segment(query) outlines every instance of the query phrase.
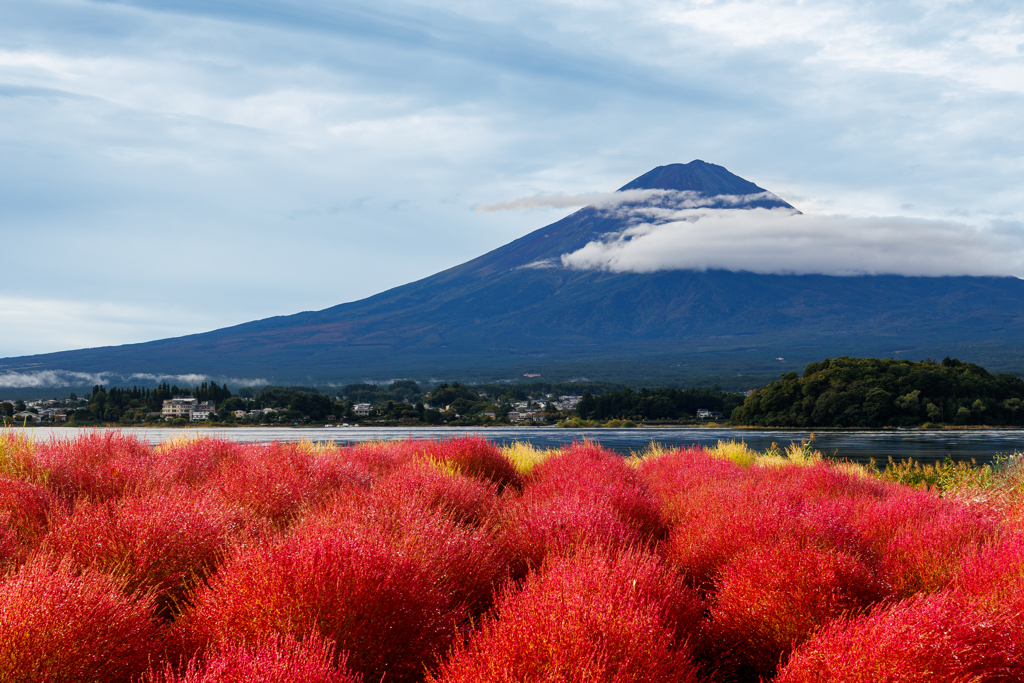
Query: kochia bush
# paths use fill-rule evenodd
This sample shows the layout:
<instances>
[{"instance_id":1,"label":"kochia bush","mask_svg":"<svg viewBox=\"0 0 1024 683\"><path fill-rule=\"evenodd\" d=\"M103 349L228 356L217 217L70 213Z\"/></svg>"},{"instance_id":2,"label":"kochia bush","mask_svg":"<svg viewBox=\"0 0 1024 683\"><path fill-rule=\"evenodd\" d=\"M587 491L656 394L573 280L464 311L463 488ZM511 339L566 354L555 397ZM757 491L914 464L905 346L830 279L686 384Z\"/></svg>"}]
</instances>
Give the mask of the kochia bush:
<instances>
[{"instance_id":1,"label":"kochia bush","mask_svg":"<svg viewBox=\"0 0 1024 683\"><path fill-rule=\"evenodd\" d=\"M29 481L0 477L0 571L8 564L17 564L23 561L33 549L37 547L49 531L49 517L56 512L57 504L55 498L44 485Z\"/></svg>"},{"instance_id":2,"label":"kochia bush","mask_svg":"<svg viewBox=\"0 0 1024 683\"><path fill-rule=\"evenodd\" d=\"M462 525L438 511L417 507L385 511L362 508L367 499L323 513L304 522L282 539L237 551L203 589L191 596L195 606L178 621L184 643L200 650L228 642L255 643L277 632L301 637L312 632L335 641L340 652L348 652L348 666L372 680L414 681L437 654L445 649L470 616L474 603L486 602L502 565L488 533Z\"/></svg>"},{"instance_id":3,"label":"kochia bush","mask_svg":"<svg viewBox=\"0 0 1024 683\"><path fill-rule=\"evenodd\" d=\"M138 594L126 595L117 581L107 575L91 570L75 572L65 563L44 555L31 560L0 583L0 681L46 681L50 683L79 683L83 681L128 682L147 669L151 661L162 654L159 632L153 617L152 597Z\"/></svg>"},{"instance_id":4,"label":"kochia bush","mask_svg":"<svg viewBox=\"0 0 1024 683\"><path fill-rule=\"evenodd\" d=\"M162 616L170 616L183 598L187 586L204 578L213 571L231 536L247 527L247 519L226 507L218 498L173 493L137 496L101 502L80 501L69 516L57 520L44 545L53 554L67 557L76 568L95 568L122 577L125 590L153 592Z\"/></svg>"},{"instance_id":5,"label":"kochia bush","mask_svg":"<svg viewBox=\"0 0 1024 683\"><path fill-rule=\"evenodd\" d=\"M793 648L818 629L835 619L853 615L887 596L887 589L859 559L842 551L804 546L788 539L773 539L750 550L732 560L723 570L711 614L710 639L721 664L728 663L740 670L764 677L772 676L780 662L784 662Z\"/></svg>"},{"instance_id":6,"label":"kochia bush","mask_svg":"<svg viewBox=\"0 0 1024 683\"><path fill-rule=\"evenodd\" d=\"M251 646L240 644L226 644L213 650L205 656L193 658L180 673L169 666L158 672L148 672L141 683L361 683L363 678L346 670L344 654L338 660L338 666L334 665L334 647L330 642L313 634L300 641L290 636L274 635Z\"/></svg>"},{"instance_id":7,"label":"kochia bush","mask_svg":"<svg viewBox=\"0 0 1024 683\"><path fill-rule=\"evenodd\" d=\"M933 594L920 594L896 604L877 606L868 615L849 621L838 619L795 650L788 664L775 679L777 683L931 683L935 681L993 683L1009 683L1024 680L1024 634L1011 613L992 612L947 592Z\"/></svg>"},{"instance_id":8,"label":"kochia bush","mask_svg":"<svg viewBox=\"0 0 1024 683\"><path fill-rule=\"evenodd\" d=\"M501 492L506 486L518 490L524 485L522 477L511 461L495 445L480 437L471 437L433 442L426 442L425 456L450 466L459 472L468 476L493 482Z\"/></svg>"},{"instance_id":9,"label":"kochia bush","mask_svg":"<svg viewBox=\"0 0 1024 683\"><path fill-rule=\"evenodd\" d=\"M428 679L433 683L451 683L557 681L568 683L596 681L685 683L699 679L689 646L699 632L704 603L649 553L625 552L612 555L598 549L586 549L567 557L552 558L541 571L528 576L521 590L509 585L491 617L464 643L457 644L448 660Z\"/></svg>"}]
</instances>

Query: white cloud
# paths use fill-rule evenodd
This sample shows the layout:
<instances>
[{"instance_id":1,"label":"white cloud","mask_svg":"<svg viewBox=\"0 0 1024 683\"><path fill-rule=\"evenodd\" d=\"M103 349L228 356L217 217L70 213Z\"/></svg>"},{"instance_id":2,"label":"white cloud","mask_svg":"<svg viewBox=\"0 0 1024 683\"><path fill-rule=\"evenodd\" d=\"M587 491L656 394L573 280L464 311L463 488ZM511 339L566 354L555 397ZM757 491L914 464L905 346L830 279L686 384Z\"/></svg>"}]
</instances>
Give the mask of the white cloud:
<instances>
[{"instance_id":1,"label":"white cloud","mask_svg":"<svg viewBox=\"0 0 1024 683\"><path fill-rule=\"evenodd\" d=\"M899 3L872 6L835 0L813 3L793 3L786 0L726 0L719 2L660 2L651 9L652 16L667 24L690 28L719 37L723 45L739 49L785 46L801 47L805 64L822 63L838 70L886 73L903 73L917 76L952 78L967 86L1020 93L1024 91L1024 69L1016 46L1024 42L1024 20L1018 12L992 17L983 12L969 13L952 3L942 6L899 7ZM900 14L914 16L913 30L907 31L907 21L899 21Z\"/></svg>"},{"instance_id":2,"label":"white cloud","mask_svg":"<svg viewBox=\"0 0 1024 683\"><path fill-rule=\"evenodd\" d=\"M179 374L175 375L167 374L139 373L133 373L126 378L129 380L141 380L158 383L169 381L181 382L192 385L197 385L210 379L209 375L199 374Z\"/></svg>"},{"instance_id":3,"label":"white cloud","mask_svg":"<svg viewBox=\"0 0 1024 683\"><path fill-rule=\"evenodd\" d=\"M127 376L112 372L91 373L61 370L45 370L43 371L0 371L0 388L52 388L74 386L103 385L124 385L137 382L152 384L167 382L178 383L186 387L195 386L207 381L239 387L244 386L258 387L268 385L267 380L262 378L245 378L217 377L204 374L191 373L175 374L149 373L134 373Z\"/></svg>"},{"instance_id":4,"label":"white cloud","mask_svg":"<svg viewBox=\"0 0 1024 683\"><path fill-rule=\"evenodd\" d=\"M92 373L72 372L60 370L48 370L33 372L18 372L14 371L0 372L0 387L9 388L44 388L106 384L109 380L109 373Z\"/></svg>"},{"instance_id":5,"label":"white cloud","mask_svg":"<svg viewBox=\"0 0 1024 683\"><path fill-rule=\"evenodd\" d=\"M474 210L489 212L527 210L545 208L593 206L597 208L610 209L621 206L629 206L631 211L638 211L637 207L648 205L653 210L659 207L669 207L673 209L706 207L721 204L736 206L761 200L780 200L777 196L769 192L765 192L747 195L725 195L707 196L697 192L656 189L643 189L612 192L569 195L542 195L520 198L491 204L474 206Z\"/></svg>"},{"instance_id":6,"label":"white cloud","mask_svg":"<svg viewBox=\"0 0 1024 683\"><path fill-rule=\"evenodd\" d=\"M191 386L197 385L209 381L220 384L226 383L232 386L249 386L256 387L268 385L268 380L261 378L247 378L217 377L204 374L196 374L192 373L180 374L134 373L121 379L126 382L137 380L156 383L171 382L179 382Z\"/></svg>"},{"instance_id":7,"label":"white cloud","mask_svg":"<svg viewBox=\"0 0 1024 683\"><path fill-rule=\"evenodd\" d=\"M742 210L686 209L677 211L639 211L634 225L562 256L563 266L576 269L601 269L616 272L649 272L678 269L748 271L756 273L824 274L828 275L891 274L914 276L987 275L1024 277L1024 226L1014 223L995 223L983 228L957 222L896 217L859 218L833 215L803 215L784 210Z\"/></svg>"}]
</instances>

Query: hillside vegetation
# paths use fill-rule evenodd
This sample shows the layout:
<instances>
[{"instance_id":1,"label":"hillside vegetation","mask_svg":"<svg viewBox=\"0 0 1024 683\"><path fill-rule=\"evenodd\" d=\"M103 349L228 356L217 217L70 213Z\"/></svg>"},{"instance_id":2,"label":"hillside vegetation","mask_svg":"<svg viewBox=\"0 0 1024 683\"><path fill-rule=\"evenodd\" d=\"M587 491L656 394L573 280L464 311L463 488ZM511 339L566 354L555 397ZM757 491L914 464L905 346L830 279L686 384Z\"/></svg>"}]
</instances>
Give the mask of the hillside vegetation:
<instances>
[{"instance_id":1,"label":"hillside vegetation","mask_svg":"<svg viewBox=\"0 0 1024 683\"><path fill-rule=\"evenodd\" d=\"M992 374L980 366L947 357L942 362L840 357L806 365L802 378L795 371L782 375L781 379L753 392L732 414L733 424L775 427L861 427L870 428L912 426L925 424L982 425L1024 425L1024 380L1008 374Z\"/></svg>"}]
</instances>

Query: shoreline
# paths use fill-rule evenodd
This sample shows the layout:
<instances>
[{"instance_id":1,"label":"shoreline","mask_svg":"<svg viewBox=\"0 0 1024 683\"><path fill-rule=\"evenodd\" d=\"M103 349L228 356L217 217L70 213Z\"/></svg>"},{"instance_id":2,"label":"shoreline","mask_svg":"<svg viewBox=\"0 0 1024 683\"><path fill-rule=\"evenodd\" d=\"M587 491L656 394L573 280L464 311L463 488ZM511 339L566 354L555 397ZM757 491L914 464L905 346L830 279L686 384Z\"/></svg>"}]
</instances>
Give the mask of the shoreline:
<instances>
[{"instance_id":1,"label":"shoreline","mask_svg":"<svg viewBox=\"0 0 1024 683\"><path fill-rule=\"evenodd\" d=\"M816 427L794 426L773 427L741 425L677 423L661 424L637 424L631 427L601 425L585 426L568 426L532 424L528 425L512 424L447 424L439 425L417 424L367 424L359 423L346 426L335 424L231 424L213 423L174 425L138 423L134 424L119 424L115 423L86 425L59 423L33 423L21 424L10 423L0 425L0 429L27 428L94 429L147 429L179 431L183 430L230 429L281 429L302 430L393 429L397 428L413 430L462 429L520 429L526 431L537 429L555 429L569 431L605 430L612 431L634 431L668 429L686 429L734 431L781 432L805 431L829 433L842 432L932 432L955 431L1024 431L1024 427L1016 425L954 425L898 427Z\"/></svg>"}]
</instances>

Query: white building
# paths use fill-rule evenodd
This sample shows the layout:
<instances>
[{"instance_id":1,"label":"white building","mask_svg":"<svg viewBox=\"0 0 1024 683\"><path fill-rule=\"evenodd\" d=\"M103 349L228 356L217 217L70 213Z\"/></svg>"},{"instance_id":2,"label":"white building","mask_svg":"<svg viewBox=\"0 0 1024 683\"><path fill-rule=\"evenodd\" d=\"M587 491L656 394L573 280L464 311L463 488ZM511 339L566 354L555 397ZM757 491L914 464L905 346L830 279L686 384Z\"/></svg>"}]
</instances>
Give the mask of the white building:
<instances>
[{"instance_id":1,"label":"white building","mask_svg":"<svg viewBox=\"0 0 1024 683\"><path fill-rule=\"evenodd\" d=\"M194 404L190 413L190 421L208 420L211 415L215 414L215 404L212 402L207 402L203 403L198 403Z\"/></svg>"},{"instance_id":2,"label":"white building","mask_svg":"<svg viewBox=\"0 0 1024 683\"><path fill-rule=\"evenodd\" d=\"M196 398L183 396L175 396L174 398L163 401L162 414L167 418L186 417L191 415L192 409L198 402Z\"/></svg>"},{"instance_id":3,"label":"white building","mask_svg":"<svg viewBox=\"0 0 1024 683\"><path fill-rule=\"evenodd\" d=\"M361 403L353 405L353 412L358 416L363 417L367 417L371 409L371 404L367 403Z\"/></svg>"},{"instance_id":4,"label":"white building","mask_svg":"<svg viewBox=\"0 0 1024 683\"><path fill-rule=\"evenodd\" d=\"M211 402L200 403L196 398L185 396L177 396L163 402L162 414L166 419L181 418L187 418L191 421L205 420L215 413L215 404Z\"/></svg>"}]
</instances>

